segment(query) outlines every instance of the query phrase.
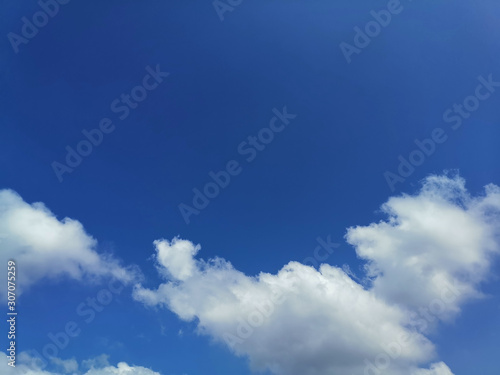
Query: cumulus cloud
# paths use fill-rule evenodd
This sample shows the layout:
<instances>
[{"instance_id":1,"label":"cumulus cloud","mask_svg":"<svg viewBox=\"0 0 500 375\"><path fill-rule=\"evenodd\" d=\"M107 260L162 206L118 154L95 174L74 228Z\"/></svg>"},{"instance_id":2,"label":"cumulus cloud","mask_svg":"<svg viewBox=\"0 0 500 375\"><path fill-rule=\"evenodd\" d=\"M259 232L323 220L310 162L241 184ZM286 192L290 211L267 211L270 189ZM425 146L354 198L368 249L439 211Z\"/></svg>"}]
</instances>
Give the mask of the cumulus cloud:
<instances>
[{"instance_id":1,"label":"cumulus cloud","mask_svg":"<svg viewBox=\"0 0 500 375\"><path fill-rule=\"evenodd\" d=\"M292 261L275 275L262 273L255 277L248 276L234 269L228 261L218 258L206 262L192 258L201 247L188 241L175 238L171 241L155 241L159 266L165 268L171 279L160 285L156 291L137 286L134 291L134 297L150 306L164 305L185 321L197 320L199 331L228 346L238 355L247 356L254 370L268 369L278 374L342 374L346 372L360 374L366 369L368 360L385 351L394 354L388 374L398 374L399 369L414 368L416 364L427 361L434 356L434 348L431 342L421 334L405 327L406 317L402 310L392 307L351 279L342 269L324 264L318 270ZM171 276L180 268L177 260L191 254L188 264L195 264L191 272L178 277ZM179 253L172 264L168 263L170 258L161 256L166 253Z\"/></svg>"},{"instance_id":2,"label":"cumulus cloud","mask_svg":"<svg viewBox=\"0 0 500 375\"><path fill-rule=\"evenodd\" d=\"M466 192L463 179L433 176L424 181L422 190L417 195L392 198L382 207L389 219L363 227L349 228L346 238L356 249L359 256L368 261L366 269L371 282L367 287L359 284L340 268L324 263L317 269L295 262L285 265L277 274L261 273L256 276L247 276L223 259L217 258L206 261L195 257L201 246L179 238L155 241L157 266L165 280L157 289L148 289L136 284L134 298L149 306L164 306L186 321L196 321L199 332L227 345L236 355L248 357L252 369L267 369L278 375L374 375L382 373L389 375L451 375L451 371L443 362L433 364L427 369L419 368L435 359L435 347L425 336L430 326L415 323L415 315L419 307L428 308L426 314L434 313L446 318L455 315L466 300L480 296L479 283L486 279L492 255L498 252L498 220L500 209L500 189L490 184L482 197L472 198ZM426 315L418 315L420 321L428 319Z\"/></svg>"},{"instance_id":3,"label":"cumulus cloud","mask_svg":"<svg viewBox=\"0 0 500 375\"><path fill-rule=\"evenodd\" d=\"M426 179L419 194L413 196L407 195L391 198L381 207L389 219L371 225L350 228L346 234L347 241L355 247L358 256L368 261L366 268L368 277L373 279L371 291L382 299L413 309L432 306L440 310L439 317L446 320L457 314L462 304L469 299L482 297L478 285L487 278L492 256L499 253L500 211L500 189L494 185L487 185L483 196L472 198L465 188L465 182L461 177L432 176ZM446 295L447 290L453 292Z\"/></svg>"},{"instance_id":4,"label":"cumulus cloud","mask_svg":"<svg viewBox=\"0 0 500 375\"><path fill-rule=\"evenodd\" d=\"M126 282L134 281L137 272L133 269L121 266L118 261L109 255L100 254L96 251L97 241L86 233L81 223L68 217L60 220L42 203L27 204L17 193L11 190L0 190L0 262L5 265L9 259L13 259L23 268L16 277L18 294L25 290L38 281L45 278L57 278L63 276L78 280L96 280L104 275ZM1 279L6 280L6 267L2 267L0 273ZM2 288L0 296L5 298L6 288Z\"/></svg>"},{"instance_id":5,"label":"cumulus cloud","mask_svg":"<svg viewBox=\"0 0 500 375\"><path fill-rule=\"evenodd\" d=\"M52 362L58 366L53 370L45 370L39 360L25 352L20 353L17 359L16 367L8 366L9 358L4 352L0 352L0 373L4 375L63 375L67 374L76 375L161 375L159 373L147 368L140 366L136 366L130 365L122 361L115 366L109 365L107 359L103 364L102 358L96 361L92 359L83 362L84 366L79 366L75 359L67 360L63 360L59 358L52 358ZM90 363L93 365L88 369L78 371L78 367L85 367L85 363Z\"/></svg>"}]
</instances>

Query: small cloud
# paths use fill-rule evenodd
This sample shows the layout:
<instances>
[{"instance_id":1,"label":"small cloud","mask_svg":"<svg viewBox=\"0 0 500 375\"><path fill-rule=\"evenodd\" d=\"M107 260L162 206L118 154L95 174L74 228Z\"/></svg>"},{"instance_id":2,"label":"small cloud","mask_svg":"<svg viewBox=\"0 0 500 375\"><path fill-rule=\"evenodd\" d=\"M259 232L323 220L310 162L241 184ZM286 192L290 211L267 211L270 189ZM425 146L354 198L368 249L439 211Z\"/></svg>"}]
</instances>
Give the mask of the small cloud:
<instances>
[{"instance_id":1,"label":"small cloud","mask_svg":"<svg viewBox=\"0 0 500 375\"><path fill-rule=\"evenodd\" d=\"M98 356L93 358L82 361L82 367L89 369L92 368L98 368L102 367L109 366L109 355L105 354L102 354Z\"/></svg>"},{"instance_id":2,"label":"small cloud","mask_svg":"<svg viewBox=\"0 0 500 375\"><path fill-rule=\"evenodd\" d=\"M64 371L64 373L72 373L77 371L78 369L78 364L76 360L74 359L63 360L59 358L55 357L52 357L51 360L52 362Z\"/></svg>"},{"instance_id":3,"label":"small cloud","mask_svg":"<svg viewBox=\"0 0 500 375\"><path fill-rule=\"evenodd\" d=\"M0 373L3 375L61 375L61 369L64 374L75 373L82 375L161 375L161 374L148 368L134 365L130 365L125 362L121 362L114 366L109 364L108 359L108 355L103 354L94 358L82 361L81 366L73 359L65 360L58 358L52 358L48 368L52 365L58 370L44 369L40 360L31 356L26 352L19 353L17 360L16 367L12 367L8 365L8 357L4 352L0 352ZM80 366L86 372L78 371Z\"/></svg>"}]
</instances>

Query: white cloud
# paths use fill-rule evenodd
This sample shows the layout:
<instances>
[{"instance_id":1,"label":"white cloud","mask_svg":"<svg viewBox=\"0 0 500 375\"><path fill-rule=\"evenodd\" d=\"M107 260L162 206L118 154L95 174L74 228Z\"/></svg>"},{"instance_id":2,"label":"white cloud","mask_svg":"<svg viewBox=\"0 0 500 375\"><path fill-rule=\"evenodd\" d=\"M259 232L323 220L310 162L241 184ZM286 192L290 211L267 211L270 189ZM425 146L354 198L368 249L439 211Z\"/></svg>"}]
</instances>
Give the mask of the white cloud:
<instances>
[{"instance_id":1,"label":"white cloud","mask_svg":"<svg viewBox=\"0 0 500 375\"><path fill-rule=\"evenodd\" d=\"M346 239L356 247L357 254L370 261L367 270L374 283L367 289L353 280L342 269L324 264L318 270L292 261L275 274L261 273L257 276L250 277L233 268L229 262L219 258L206 261L194 258L201 247L186 240L155 241L158 266L166 280L155 291L136 285L133 297L149 306L165 306L186 321L196 321L200 332L228 345L237 355L247 356L253 369L268 369L279 375L362 375L383 373L389 375L448 375L452 373L444 363L433 364L428 370L417 368L431 361L435 355L434 345L423 335L428 329L417 324L409 311L421 307L432 309L436 301L446 302L440 317L451 317L467 299L479 296L478 284L486 278L491 256L498 251L498 215L500 211L500 191L497 186L488 185L485 196L473 199L466 193L463 179L431 176L425 183L419 195L392 198L382 207L390 216L388 221L349 229Z\"/></svg>"},{"instance_id":2,"label":"white cloud","mask_svg":"<svg viewBox=\"0 0 500 375\"><path fill-rule=\"evenodd\" d=\"M199 246L192 246L191 242L183 240L177 240L171 244L165 241L155 241L154 243L157 248L157 258L160 265L159 270L161 272L166 271L166 275L179 280L183 280L192 276L195 271L196 267L193 257L197 254L201 247Z\"/></svg>"},{"instance_id":3,"label":"white cloud","mask_svg":"<svg viewBox=\"0 0 500 375\"><path fill-rule=\"evenodd\" d=\"M397 358L391 359L391 370L414 368L416 364L427 361L433 357L434 347L424 336L404 327L406 317L402 310L392 307L352 280L342 269L323 264L319 271L296 262L291 262L275 275L262 273L256 277L249 277L236 270L227 261L216 259L207 262L190 258L187 264L196 264L189 276L183 275L181 279L172 277L155 291L136 286L133 297L150 306L164 305L186 321L197 319L199 331L210 336L215 340L226 344L238 355L248 356L252 367L257 370L269 369L278 374L297 375L357 373L361 375L366 367L365 359L374 358L385 349L397 351ZM194 255L199 247L186 240L175 239L171 242L164 240L155 242L158 254L166 250L182 253L175 257L174 267L178 268L177 260L189 254ZM165 257L157 257L159 264L170 270L172 266Z\"/></svg>"},{"instance_id":4,"label":"white cloud","mask_svg":"<svg viewBox=\"0 0 500 375\"><path fill-rule=\"evenodd\" d=\"M382 211L388 215L388 220L366 226L350 228L346 234L347 241L355 247L358 256L368 261L366 268L368 276L374 278L371 291L386 300L411 309L417 309L434 305L436 309L441 309L440 318L447 319L459 312L462 304L469 299L482 296L477 286L487 277L492 256L500 251L499 243L500 225L500 189L493 185L488 185L484 196L472 198L465 189L465 181L458 177L432 176L426 179L420 194L413 196L406 195L391 198L382 207ZM442 295L448 290L453 291L447 295Z\"/></svg>"},{"instance_id":5,"label":"white cloud","mask_svg":"<svg viewBox=\"0 0 500 375\"><path fill-rule=\"evenodd\" d=\"M58 220L53 213L41 203L27 204L18 194L11 190L0 190L0 263L6 265L8 259L14 259L22 270L16 276L18 294L43 278L55 278L63 276L78 280L94 281L103 276L110 276L126 282L134 280L136 276L136 271L130 268L123 268L113 256L96 253L97 241L86 233L81 223L69 218ZM2 267L0 271L0 278L6 280L6 267ZM6 288L2 288L0 296L5 298Z\"/></svg>"},{"instance_id":6,"label":"white cloud","mask_svg":"<svg viewBox=\"0 0 500 375\"><path fill-rule=\"evenodd\" d=\"M115 366L107 364L107 356L104 357L104 364L101 356L96 360L92 359L82 362L84 368L86 364L93 364L88 370L78 371L78 364L74 359L68 360L63 360L59 358L53 358L52 362L57 365L55 370L44 370L39 360L25 352L19 354L16 362L16 366L12 367L8 365L8 357L4 352L0 352L0 373L3 375L62 375L66 374L83 375L161 375L159 373L147 368L140 366L136 366L130 365L122 361Z\"/></svg>"}]
</instances>

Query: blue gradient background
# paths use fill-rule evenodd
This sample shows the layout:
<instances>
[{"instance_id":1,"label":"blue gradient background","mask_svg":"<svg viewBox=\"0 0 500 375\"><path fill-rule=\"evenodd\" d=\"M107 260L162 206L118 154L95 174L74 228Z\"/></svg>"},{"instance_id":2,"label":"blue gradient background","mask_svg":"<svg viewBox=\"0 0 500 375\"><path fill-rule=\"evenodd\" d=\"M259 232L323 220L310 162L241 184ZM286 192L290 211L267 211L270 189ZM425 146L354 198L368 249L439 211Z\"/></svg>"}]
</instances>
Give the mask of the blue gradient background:
<instances>
[{"instance_id":1,"label":"blue gradient background","mask_svg":"<svg viewBox=\"0 0 500 375\"><path fill-rule=\"evenodd\" d=\"M42 201L59 217L77 218L99 242L101 251L112 251L127 264L139 264L152 286L159 279L151 259L153 240L180 235L202 245L201 257L222 256L246 273L275 272L291 260L301 260L312 254L317 236L330 237L341 245L327 262L338 265L347 264L357 273L362 265L343 238L347 227L380 220L379 206L392 194L416 192L422 177L448 169L459 169L472 193L478 193L486 183L499 183L499 89L455 132L441 119L445 110L474 92L479 74L500 80L499 1L466 2L449 0L401 2L405 9L348 65L338 44L353 41L355 26L363 27L371 18L370 11L385 9L387 1L323 1L245 0L221 22L210 1L82 1L74 0L60 8L59 13L15 55L6 33L20 33L22 16L30 17L40 8L34 0L20 2L1 1L0 46L0 188L14 188L27 202ZM47 333L61 331L65 321L76 320L83 331L58 356L80 360L107 353L113 363L122 361L151 368L164 374L250 374L244 359L235 358L228 350L195 333L193 324L182 323L171 313L148 310L130 298L130 290L125 290L88 325L74 312L77 305L102 288L69 283L43 282L21 297L18 350L40 349L48 342ZM495 278L482 289L494 297L467 306L454 325L442 327L434 337L440 356L456 374L498 374L497 355L500 349L500 282ZM50 163L64 160L67 145L74 147L83 138L81 130L95 128L102 117L116 118L109 103L141 82L147 66L158 65L170 75L125 121L115 120L117 128L60 184ZM230 159L240 160L244 170L187 226L177 207L192 200L192 188L201 188L210 180L208 172L222 170ZM412 141L429 137L435 127L446 129L449 139L392 193L383 176L384 171L396 171L400 154L406 157L416 147ZM237 145L269 123L273 109L285 106L298 117L249 164L238 154Z\"/></svg>"}]
</instances>

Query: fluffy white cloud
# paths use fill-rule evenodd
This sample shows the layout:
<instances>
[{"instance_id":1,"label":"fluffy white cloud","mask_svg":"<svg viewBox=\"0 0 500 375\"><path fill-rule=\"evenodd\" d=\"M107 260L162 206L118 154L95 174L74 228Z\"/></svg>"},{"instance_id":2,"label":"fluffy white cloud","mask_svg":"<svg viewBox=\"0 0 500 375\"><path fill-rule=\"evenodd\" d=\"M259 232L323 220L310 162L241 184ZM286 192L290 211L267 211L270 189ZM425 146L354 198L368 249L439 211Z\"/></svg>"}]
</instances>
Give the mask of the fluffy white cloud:
<instances>
[{"instance_id":1,"label":"fluffy white cloud","mask_svg":"<svg viewBox=\"0 0 500 375\"><path fill-rule=\"evenodd\" d=\"M4 352L0 352L0 373L3 375L62 375L66 374L77 375L161 375L159 373L147 368L140 366L131 366L124 362L120 362L115 366L109 365L106 359L103 363L102 358L98 360L92 360L83 361L80 367L75 359L65 360L57 358L52 358L52 362L57 365L54 370L45 370L39 360L25 352L20 353L17 359L15 368L8 365L8 357ZM87 364L93 364L90 368L79 370L79 367L82 368Z\"/></svg>"},{"instance_id":2,"label":"fluffy white cloud","mask_svg":"<svg viewBox=\"0 0 500 375\"><path fill-rule=\"evenodd\" d=\"M262 273L255 277L249 277L234 269L230 263L218 258L207 262L192 258L201 247L186 240L175 239L170 242L166 240L155 241L159 266L167 269L171 280L160 285L157 291L137 286L134 291L134 297L150 306L164 305L185 321L197 319L200 332L211 336L214 340L225 343L238 355L248 356L251 366L257 370L269 369L277 374L297 375L330 374L362 374L379 354L391 359L387 374L398 374L432 358L435 350L431 342L421 334L405 327L406 317L402 310L391 306L352 280L342 269L325 264L318 270L292 261L275 275ZM181 258L187 259L187 255L191 256L187 264L194 264L189 274L183 272L181 277L173 277L173 270L182 269L177 262ZM178 253L171 265L168 257L161 257L166 253Z\"/></svg>"},{"instance_id":3,"label":"fluffy white cloud","mask_svg":"<svg viewBox=\"0 0 500 375\"><path fill-rule=\"evenodd\" d=\"M201 248L200 246L194 246L188 241L176 241L174 246L171 246L167 241L155 241L154 243L157 249L157 256L160 266L158 268L160 272L166 271L166 275L179 280L183 280L192 276L196 269L195 262L193 258Z\"/></svg>"},{"instance_id":4,"label":"fluffy white cloud","mask_svg":"<svg viewBox=\"0 0 500 375\"><path fill-rule=\"evenodd\" d=\"M0 263L6 265L8 259L14 259L23 270L16 275L18 294L41 279L64 276L79 280L87 280L94 281L103 276L108 276L116 278L124 282L130 282L136 278L136 271L130 268L123 268L113 256L100 254L96 252L97 241L86 233L81 223L69 218L59 219L41 203L27 204L18 194L11 190L0 190ZM0 274L2 281L6 279L6 267L1 267ZM0 296L5 298L6 288L2 288Z\"/></svg>"},{"instance_id":5,"label":"fluffy white cloud","mask_svg":"<svg viewBox=\"0 0 500 375\"><path fill-rule=\"evenodd\" d=\"M373 283L367 289L354 281L340 268L324 264L318 270L292 261L275 274L262 273L252 278L233 268L229 262L219 258L206 261L195 258L201 246L180 239L155 241L158 266L166 280L155 291L136 285L133 297L149 306L165 306L186 321L196 321L200 332L228 345L237 355L247 356L253 369L268 369L278 375L376 375L382 373L389 375L450 375L452 371L443 363L434 364L427 370L418 366L430 362L435 354L433 344L423 335L428 331L429 314L438 313L441 318L453 315L468 298L479 296L478 285L487 275L491 256L498 251L498 220L500 209L500 191L497 186L489 185L484 196L473 199L468 195L460 178L429 177L418 195L392 198L382 207L389 216L387 221L348 230L347 238L359 255L368 261L367 272Z\"/></svg>"},{"instance_id":6,"label":"fluffy white cloud","mask_svg":"<svg viewBox=\"0 0 500 375\"><path fill-rule=\"evenodd\" d=\"M197 318L200 331L228 344L237 354L248 355L255 370L269 368L280 374L323 374L333 371L344 371L355 366L364 367L364 359L378 354L384 347L389 347L406 337L407 342L394 362L395 368L400 361L413 362L425 361L433 354L432 344L420 334L411 332L400 325L405 318L400 310L392 308L357 284L339 268L323 264L318 272L314 268L292 261L276 275L262 273L256 277L249 277L234 269L228 262L218 259L208 262L196 261L191 257L187 264L196 263L190 274L182 273L182 277L161 285L157 291L137 287L133 296L149 305L164 304L184 320L189 321ZM171 242L164 240L156 242L159 264L171 272L172 268L179 269L177 259L196 254L199 247L186 240L175 239ZM160 256L166 252L178 254L171 265L168 258ZM312 363L317 368L317 372L310 372Z\"/></svg>"},{"instance_id":7,"label":"fluffy white cloud","mask_svg":"<svg viewBox=\"0 0 500 375\"><path fill-rule=\"evenodd\" d=\"M414 310L430 307L439 312L438 316L446 320L460 311L460 307L466 300L482 296L477 285L487 277L492 256L499 253L500 215L500 189L493 185L488 185L483 196L472 198L465 188L465 181L458 177L432 176L427 178L420 193L414 196L405 195L391 198L382 207L382 211L388 215L388 220L361 227L349 228L346 237L348 242L355 246L358 256L368 261L366 268L368 277L373 278L372 292L386 300Z\"/></svg>"}]
</instances>

